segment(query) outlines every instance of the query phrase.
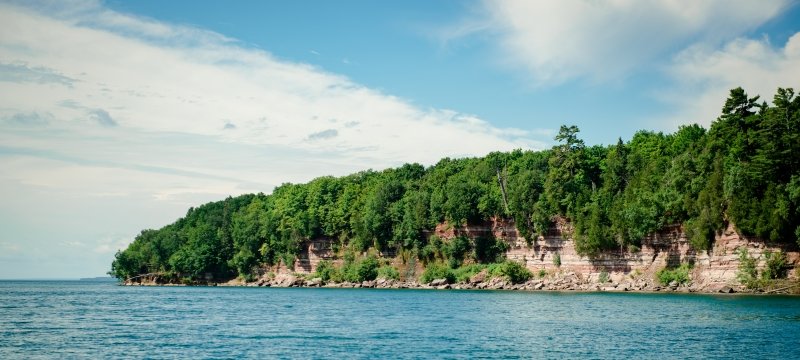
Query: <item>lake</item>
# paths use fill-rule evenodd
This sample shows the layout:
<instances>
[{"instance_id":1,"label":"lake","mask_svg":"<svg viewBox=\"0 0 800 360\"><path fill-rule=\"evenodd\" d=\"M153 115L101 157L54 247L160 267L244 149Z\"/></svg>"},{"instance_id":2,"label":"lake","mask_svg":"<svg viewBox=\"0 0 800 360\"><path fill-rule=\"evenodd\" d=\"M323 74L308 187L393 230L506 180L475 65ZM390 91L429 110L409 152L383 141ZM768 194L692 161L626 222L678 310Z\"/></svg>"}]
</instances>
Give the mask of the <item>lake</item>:
<instances>
[{"instance_id":1,"label":"lake","mask_svg":"<svg viewBox=\"0 0 800 360\"><path fill-rule=\"evenodd\" d=\"M778 358L797 358L800 342L800 297L732 296L678 294L578 293L432 290L206 287L125 287L107 282L62 281L0 281L0 358L372 358Z\"/></svg>"}]
</instances>

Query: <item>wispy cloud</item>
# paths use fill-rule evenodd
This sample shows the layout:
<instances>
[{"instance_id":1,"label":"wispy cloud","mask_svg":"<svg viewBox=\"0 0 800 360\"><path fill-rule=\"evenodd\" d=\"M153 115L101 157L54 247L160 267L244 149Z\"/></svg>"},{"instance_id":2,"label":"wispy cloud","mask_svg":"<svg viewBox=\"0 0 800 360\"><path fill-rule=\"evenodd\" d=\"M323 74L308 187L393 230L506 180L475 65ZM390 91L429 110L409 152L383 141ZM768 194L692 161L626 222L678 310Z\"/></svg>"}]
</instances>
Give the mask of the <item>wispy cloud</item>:
<instances>
[{"instance_id":1,"label":"wispy cloud","mask_svg":"<svg viewBox=\"0 0 800 360\"><path fill-rule=\"evenodd\" d=\"M70 87L76 80L72 78L64 76L51 69L42 66L36 67L30 67L23 63L11 64L6 64L0 63L0 81L22 83L29 82L41 84L58 84Z\"/></svg>"},{"instance_id":2,"label":"wispy cloud","mask_svg":"<svg viewBox=\"0 0 800 360\"><path fill-rule=\"evenodd\" d=\"M308 137L309 140L319 140L330 139L336 137L338 134L338 130L334 129L327 129L322 131L321 131L310 134Z\"/></svg>"},{"instance_id":3,"label":"wispy cloud","mask_svg":"<svg viewBox=\"0 0 800 360\"><path fill-rule=\"evenodd\" d=\"M189 206L247 192L270 191L277 183L306 181L320 175L341 175L369 168L378 169L411 161L430 164L445 156L479 155L498 150L545 147L538 132L500 128L474 116L450 110L424 108L311 65L278 60L269 53L206 30L160 22L111 11L97 1L35 2L0 3L0 112L0 197L0 236L22 252L50 259L52 265L69 253L80 259L78 247L50 251L49 243L83 244L97 252L95 268L107 269L111 254L145 227L162 226L184 213ZM104 234L121 232L120 237L104 242Z\"/></svg>"}]
</instances>

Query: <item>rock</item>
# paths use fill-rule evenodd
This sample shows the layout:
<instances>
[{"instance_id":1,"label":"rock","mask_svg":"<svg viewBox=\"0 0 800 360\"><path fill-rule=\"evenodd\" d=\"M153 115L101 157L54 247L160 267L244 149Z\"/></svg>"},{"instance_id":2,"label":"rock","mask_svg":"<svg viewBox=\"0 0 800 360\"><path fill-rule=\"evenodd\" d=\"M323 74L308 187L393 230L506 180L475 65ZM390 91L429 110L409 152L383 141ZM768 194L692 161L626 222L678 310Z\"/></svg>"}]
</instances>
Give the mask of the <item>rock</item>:
<instances>
[{"instance_id":1,"label":"rock","mask_svg":"<svg viewBox=\"0 0 800 360\"><path fill-rule=\"evenodd\" d=\"M317 277L310 280L306 281L305 286L310 287L320 287L323 283L322 279L318 277Z\"/></svg>"},{"instance_id":2,"label":"rock","mask_svg":"<svg viewBox=\"0 0 800 360\"><path fill-rule=\"evenodd\" d=\"M374 281L364 281L361 283L361 287L364 288L373 288L376 286L376 282Z\"/></svg>"},{"instance_id":3,"label":"rock","mask_svg":"<svg viewBox=\"0 0 800 360\"><path fill-rule=\"evenodd\" d=\"M440 278L442 279L436 279L430 282L429 285L433 287L436 287L448 284L448 280L444 278Z\"/></svg>"},{"instance_id":4,"label":"rock","mask_svg":"<svg viewBox=\"0 0 800 360\"><path fill-rule=\"evenodd\" d=\"M728 286L724 286L718 291L721 293L734 293L735 291L734 289Z\"/></svg>"},{"instance_id":5,"label":"rock","mask_svg":"<svg viewBox=\"0 0 800 360\"><path fill-rule=\"evenodd\" d=\"M450 289L450 285L449 284L446 284L442 285L435 287L440 290L449 289Z\"/></svg>"},{"instance_id":6,"label":"rock","mask_svg":"<svg viewBox=\"0 0 800 360\"><path fill-rule=\"evenodd\" d=\"M474 275L469 279L469 283L474 284L485 282L488 273L487 269L483 269L478 273Z\"/></svg>"}]
</instances>

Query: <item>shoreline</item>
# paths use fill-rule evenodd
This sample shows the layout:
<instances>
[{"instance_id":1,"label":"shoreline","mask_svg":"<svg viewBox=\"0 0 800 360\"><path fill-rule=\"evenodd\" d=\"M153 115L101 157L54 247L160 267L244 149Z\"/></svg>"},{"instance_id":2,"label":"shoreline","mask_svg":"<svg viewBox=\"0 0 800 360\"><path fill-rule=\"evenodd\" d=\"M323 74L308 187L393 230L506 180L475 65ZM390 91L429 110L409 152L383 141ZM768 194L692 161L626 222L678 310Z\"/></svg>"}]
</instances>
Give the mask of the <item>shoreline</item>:
<instances>
[{"instance_id":1,"label":"shoreline","mask_svg":"<svg viewBox=\"0 0 800 360\"><path fill-rule=\"evenodd\" d=\"M289 274L283 274L270 278L262 278L252 282L245 282L237 278L226 282L212 282L177 283L158 279L149 279L145 281L129 281L119 282L118 286L173 286L250 287L301 288L344 288L389 289L448 290L494 290L535 292L539 291L556 292L586 292L663 294L664 293L717 295L722 294L763 295L798 295L797 291L800 284L794 283L785 289L769 290L751 290L738 285L728 285L713 287L700 287L693 284L671 284L666 286L640 279L631 281L602 283L581 281L575 277L568 276L552 279L536 278L515 285L503 278L492 278L484 281L459 282L451 284L444 279L438 279L426 284L415 281L404 281L380 278L359 283L324 281L320 278L307 279L303 277Z\"/></svg>"}]
</instances>

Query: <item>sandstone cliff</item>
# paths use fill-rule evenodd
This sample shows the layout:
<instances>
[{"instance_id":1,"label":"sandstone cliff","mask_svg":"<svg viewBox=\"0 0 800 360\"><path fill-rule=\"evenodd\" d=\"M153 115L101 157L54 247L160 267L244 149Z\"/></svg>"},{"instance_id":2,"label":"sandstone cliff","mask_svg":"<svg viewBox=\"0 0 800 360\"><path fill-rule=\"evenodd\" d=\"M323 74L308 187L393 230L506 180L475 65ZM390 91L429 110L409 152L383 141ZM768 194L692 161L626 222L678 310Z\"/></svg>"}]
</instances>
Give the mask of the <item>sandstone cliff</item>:
<instances>
[{"instance_id":1,"label":"sandstone cliff","mask_svg":"<svg viewBox=\"0 0 800 360\"><path fill-rule=\"evenodd\" d=\"M692 248L681 226L673 226L643 239L641 249L622 249L601 254L593 258L582 256L577 253L569 224L562 222L553 227L529 246L528 241L520 236L513 222L497 219L484 224L461 227L454 227L442 223L432 233L447 240L460 235L472 237L491 235L506 242L509 246L506 257L524 263L527 268L535 272L542 270L552 273L568 274L584 283L595 283L602 272L606 272L613 283L644 281L652 282L656 272L668 265L687 263L694 265L691 275L692 290L712 293L724 287L739 287L736 275L739 264L737 250L744 247L752 257L758 259L758 267L763 268L765 263L763 254L767 251L785 251L790 268L789 277L795 279L799 275L794 268L800 263L800 252L795 248L781 248L757 239L749 239L739 234L732 225L716 238L712 249L697 251ZM321 259L338 261L331 249L332 241L328 239L315 239L305 243L301 252L292 269L278 268L278 272L312 273ZM560 259L560 265L554 260L557 255Z\"/></svg>"}]
</instances>

